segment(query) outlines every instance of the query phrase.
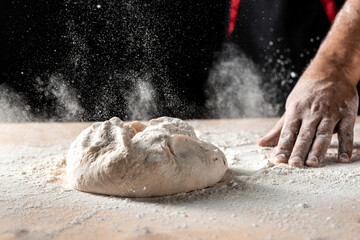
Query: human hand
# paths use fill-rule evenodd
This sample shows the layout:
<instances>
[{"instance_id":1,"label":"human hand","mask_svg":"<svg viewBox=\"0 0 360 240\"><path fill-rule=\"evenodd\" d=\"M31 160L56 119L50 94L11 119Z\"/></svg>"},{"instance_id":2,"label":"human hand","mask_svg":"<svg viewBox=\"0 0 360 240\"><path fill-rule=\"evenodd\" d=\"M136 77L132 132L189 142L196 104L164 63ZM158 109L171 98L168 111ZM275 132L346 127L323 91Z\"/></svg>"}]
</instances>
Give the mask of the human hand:
<instances>
[{"instance_id":1,"label":"human hand","mask_svg":"<svg viewBox=\"0 0 360 240\"><path fill-rule=\"evenodd\" d=\"M311 167L318 167L324 158L331 140L333 133L337 133L339 142L338 155L339 162L350 162L353 146L353 134L355 121L358 108L358 94L355 85L350 81L345 80L344 76L336 76L316 78L310 73L302 76L287 99L285 113L279 121L269 133L258 141L259 146L277 146L276 154L273 160L274 163L287 163L292 166L301 167L305 165Z\"/></svg>"}]
</instances>

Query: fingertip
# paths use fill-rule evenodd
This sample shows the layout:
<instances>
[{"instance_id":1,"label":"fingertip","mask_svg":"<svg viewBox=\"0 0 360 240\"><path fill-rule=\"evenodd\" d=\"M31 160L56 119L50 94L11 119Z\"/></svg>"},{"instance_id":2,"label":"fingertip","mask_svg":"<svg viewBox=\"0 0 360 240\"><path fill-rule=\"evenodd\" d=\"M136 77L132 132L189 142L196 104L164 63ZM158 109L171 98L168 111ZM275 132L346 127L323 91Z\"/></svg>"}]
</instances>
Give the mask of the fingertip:
<instances>
[{"instance_id":1,"label":"fingertip","mask_svg":"<svg viewBox=\"0 0 360 240\"><path fill-rule=\"evenodd\" d=\"M299 157L292 157L288 162L289 165L295 167L304 167L304 161Z\"/></svg>"},{"instance_id":2,"label":"fingertip","mask_svg":"<svg viewBox=\"0 0 360 240\"><path fill-rule=\"evenodd\" d=\"M350 163L350 158L348 154L347 153L343 153L339 155L338 158L339 162L344 163Z\"/></svg>"},{"instance_id":3,"label":"fingertip","mask_svg":"<svg viewBox=\"0 0 360 240\"><path fill-rule=\"evenodd\" d=\"M339 143L338 154L338 161L341 163L347 163L351 162L352 153L353 147L354 131L354 127L355 119L351 118L346 118L342 119L339 125L338 136Z\"/></svg>"},{"instance_id":4,"label":"fingertip","mask_svg":"<svg viewBox=\"0 0 360 240\"><path fill-rule=\"evenodd\" d=\"M258 139L256 142L256 143L258 146L262 146L262 139Z\"/></svg>"},{"instance_id":5,"label":"fingertip","mask_svg":"<svg viewBox=\"0 0 360 240\"><path fill-rule=\"evenodd\" d=\"M261 147L265 147L266 146L266 142L265 138L262 138L257 140L257 145Z\"/></svg>"},{"instance_id":6,"label":"fingertip","mask_svg":"<svg viewBox=\"0 0 360 240\"><path fill-rule=\"evenodd\" d=\"M306 160L306 165L309 167L314 167L314 168L319 166L320 164L320 162L318 158L314 156L311 157Z\"/></svg>"},{"instance_id":7,"label":"fingertip","mask_svg":"<svg viewBox=\"0 0 360 240\"><path fill-rule=\"evenodd\" d=\"M284 154L279 154L275 156L273 160L273 163L279 164L280 163L286 163L288 162Z\"/></svg>"}]
</instances>

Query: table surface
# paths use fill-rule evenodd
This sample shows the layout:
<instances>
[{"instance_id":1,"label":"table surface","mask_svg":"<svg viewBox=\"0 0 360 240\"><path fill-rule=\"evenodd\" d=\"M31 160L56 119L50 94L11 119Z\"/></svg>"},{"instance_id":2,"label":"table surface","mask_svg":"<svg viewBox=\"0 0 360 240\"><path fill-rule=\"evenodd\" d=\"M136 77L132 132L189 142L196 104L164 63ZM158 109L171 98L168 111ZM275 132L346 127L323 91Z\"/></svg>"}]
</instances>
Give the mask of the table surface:
<instances>
[{"instance_id":1,"label":"table surface","mask_svg":"<svg viewBox=\"0 0 360 240\"><path fill-rule=\"evenodd\" d=\"M213 187L180 195L157 198L137 199L130 199L84 193L70 189L66 184L64 163L69 145L81 131L88 127L92 123L0 123L0 218L0 239L168 239L355 239L360 237L360 153L355 148L353 163L345 165L333 162L331 153L336 147L336 140L328 156L330 160L318 169L297 169L282 165L270 166L266 160L272 156L274 150L270 148L261 149L255 145L256 139L270 129L277 119L223 119L221 120L192 120L187 122L196 128L202 138L209 140L222 149L229 160L229 169L223 180ZM355 141L357 145L360 140L360 121L358 117L355 129ZM304 175L304 183L298 180ZM322 184L327 184L325 189Z\"/></svg>"}]
</instances>

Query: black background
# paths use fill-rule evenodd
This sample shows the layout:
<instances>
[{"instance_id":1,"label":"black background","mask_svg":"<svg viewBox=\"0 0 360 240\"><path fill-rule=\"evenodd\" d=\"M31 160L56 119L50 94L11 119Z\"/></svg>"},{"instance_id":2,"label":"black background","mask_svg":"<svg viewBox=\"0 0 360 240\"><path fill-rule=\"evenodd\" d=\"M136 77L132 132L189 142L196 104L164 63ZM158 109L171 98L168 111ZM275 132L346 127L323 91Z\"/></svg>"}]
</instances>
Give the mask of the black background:
<instances>
[{"instance_id":1,"label":"black background","mask_svg":"<svg viewBox=\"0 0 360 240\"><path fill-rule=\"evenodd\" d=\"M220 48L225 35L227 16L227 5L225 1L212 2L204 0L194 2L190 0L174 1L153 0L149 3L134 0L108 1L104 0L74 1L28 1L18 0L10 1L1 1L1 83L5 83L21 95L30 106L35 114L51 117L56 113L55 97L50 95L44 96L39 89L39 81L44 88L52 75L61 76L69 87L75 90L81 105L86 110L82 120L94 120L108 118L115 115L124 119L128 117L123 105L125 101L123 92L131 91L131 86L138 75L152 74L148 79L160 93L157 102L158 107L152 116L169 115L185 118L203 117L207 114L201 111L204 99L201 90L216 53ZM177 99L166 97L175 93ZM193 106L188 109L183 109L188 105ZM106 105L105 111L100 107Z\"/></svg>"},{"instance_id":2,"label":"black background","mask_svg":"<svg viewBox=\"0 0 360 240\"><path fill-rule=\"evenodd\" d=\"M3 0L0 4L0 19L1 37L0 41L1 75L0 84L5 83L17 92L30 107L30 111L36 116L53 119L62 120L57 111L56 96L44 93L43 89L47 87L52 76L58 77L74 92L84 112L81 120L102 120L116 115L125 120L130 118L126 104L127 97L134 89L137 79L150 82L158 92L154 103L157 107L147 117L153 117L165 115L183 118L204 118L211 117L204 107L205 98L203 88L212 65L224 42L229 41L236 44L251 59L256 63L263 77L260 86L267 101L277 107L274 115L281 115L284 111L285 100L301 74L313 57L331 25L319 0L290 1L286 0L241 0L235 31L230 39L226 39L228 21L229 1L187 0L177 1L153 0L149 3L139 0L129 0L109 1L105 0L15 1ZM340 9L344 0L335 1Z\"/></svg>"}]
</instances>

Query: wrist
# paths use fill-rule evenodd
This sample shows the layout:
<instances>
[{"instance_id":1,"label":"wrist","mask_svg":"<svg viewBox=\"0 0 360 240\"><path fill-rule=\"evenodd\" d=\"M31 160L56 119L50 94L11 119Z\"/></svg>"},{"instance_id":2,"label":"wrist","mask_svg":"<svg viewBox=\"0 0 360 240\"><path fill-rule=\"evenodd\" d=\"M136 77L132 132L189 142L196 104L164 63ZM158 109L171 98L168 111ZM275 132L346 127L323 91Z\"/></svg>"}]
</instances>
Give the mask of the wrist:
<instances>
[{"instance_id":1,"label":"wrist","mask_svg":"<svg viewBox=\"0 0 360 240\"><path fill-rule=\"evenodd\" d=\"M314 81L328 79L326 80L346 82L356 88L356 86L360 79L360 65L357 65L357 67L353 67L351 63L343 60L333 53L323 53L319 52L310 64L304 73L302 78L306 78L314 80Z\"/></svg>"}]
</instances>

